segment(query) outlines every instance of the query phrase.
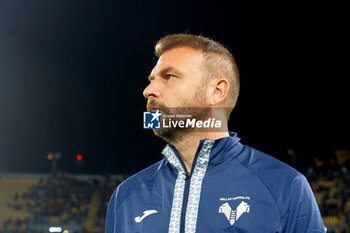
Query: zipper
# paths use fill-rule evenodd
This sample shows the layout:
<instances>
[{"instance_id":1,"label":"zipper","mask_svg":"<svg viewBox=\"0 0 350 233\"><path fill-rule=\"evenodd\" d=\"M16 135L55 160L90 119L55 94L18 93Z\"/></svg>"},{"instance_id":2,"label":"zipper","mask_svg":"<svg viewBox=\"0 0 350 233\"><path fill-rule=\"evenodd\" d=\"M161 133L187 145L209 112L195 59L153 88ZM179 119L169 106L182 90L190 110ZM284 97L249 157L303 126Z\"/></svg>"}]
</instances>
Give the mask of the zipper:
<instances>
[{"instance_id":1,"label":"zipper","mask_svg":"<svg viewBox=\"0 0 350 233\"><path fill-rule=\"evenodd\" d=\"M186 210L188 199L189 193L190 181L191 175L189 173L185 173L186 176L185 183L184 197L183 202L181 213L180 228L180 233L184 232L185 224L185 218Z\"/></svg>"},{"instance_id":2,"label":"zipper","mask_svg":"<svg viewBox=\"0 0 350 233\"><path fill-rule=\"evenodd\" d=\"M205 140L200 140L200 143L198 147L192 164L191 173L188 172L186 167L183 162L180 156L179 155L180 162L182 165L184 169L186 178L185 179L185 187L183 201L181 213L180 226L180 233L184 233L185 229L185 222L186 212L188 201L190 185L191 178L199 153Z\"/></svg>"}]
</instances>

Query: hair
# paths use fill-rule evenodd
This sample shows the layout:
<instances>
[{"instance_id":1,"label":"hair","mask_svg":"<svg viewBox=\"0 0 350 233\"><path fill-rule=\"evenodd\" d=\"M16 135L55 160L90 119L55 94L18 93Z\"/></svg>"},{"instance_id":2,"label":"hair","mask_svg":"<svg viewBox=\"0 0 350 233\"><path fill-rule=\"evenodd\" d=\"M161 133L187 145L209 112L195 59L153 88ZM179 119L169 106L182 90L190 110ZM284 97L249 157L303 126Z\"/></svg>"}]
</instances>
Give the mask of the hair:
<instances>
[{"instance_id":1,"label":"hair","mask_svg":"<svg viewBox=\"0 0 350 233\"><path fill-rule=\"evenodd\" d=\"M168 35L162 38L156 43L155 48L155 54L158 58L165 52L175 48L185 47L189 47L197 50L201 50L204 54L205 59L204 61L205 73L203 80L207 82L212 79L220 77L228 80L229 84L229 90L226 98L225 99L227 107L226 115L228 120L233 109L236 104L239 93L239 89L240 85L238 68L232 54L221 44L209 38L201 36L197 36L189 34L171 34L173 35Z\"/></svg>"}]
</instances>

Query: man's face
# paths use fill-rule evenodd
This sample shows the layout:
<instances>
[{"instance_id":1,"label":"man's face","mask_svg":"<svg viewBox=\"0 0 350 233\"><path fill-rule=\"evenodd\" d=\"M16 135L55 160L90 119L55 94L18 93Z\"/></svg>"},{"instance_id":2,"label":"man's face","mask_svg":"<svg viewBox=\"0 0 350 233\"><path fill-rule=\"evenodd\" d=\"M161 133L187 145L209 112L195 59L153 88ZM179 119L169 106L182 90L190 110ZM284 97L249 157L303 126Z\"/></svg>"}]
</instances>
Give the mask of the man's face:
<instances>
[{"instance_id":1,"label":"man's face","mask_svg":"<svg viewBox=\"0 0 350 233\"><path fill-rule=\"evenodd\" d=\"M148 100L147 105L147 111L155 111L158 109L163 113L171 115L176 113L183 114L190 114L195 117L199 118L203 118L208 114L197 107L208 107L206 94L207 86L203 79L205 74L203 65L204 55L201 51L186 47L182 47L180 48L175 48L165 52L160 57L156 65L153 69L149 77L150 83L145 89L143 93ZM177 130L167 130L167 134L176 134L174 136L179 133ZM176 112L176 109L187 109L187 112ZM155 130L156 135L161 136L159 133L160 131ZM179 129L184 133L185 133L184 129Z\"/></svg>"},{"instance_id":2,"label":"man's face","mask_svg":"<svg viewBox=\"0 0 350 233\"><path fill-rule=\"evenodd\" d=\"M151 83L144 89L144 95L148 100L147 106L148 110L153 110L161 105L168 108L185 107L184 104L189 104L198 90L203 91L203 64L204 56L202 52L188 47L184 47L180 48L175 48L168 51L164 52L153 69L149 77ZM190 107L197 107L197 103L193 103Z\"/></svg>"}]
</instances>

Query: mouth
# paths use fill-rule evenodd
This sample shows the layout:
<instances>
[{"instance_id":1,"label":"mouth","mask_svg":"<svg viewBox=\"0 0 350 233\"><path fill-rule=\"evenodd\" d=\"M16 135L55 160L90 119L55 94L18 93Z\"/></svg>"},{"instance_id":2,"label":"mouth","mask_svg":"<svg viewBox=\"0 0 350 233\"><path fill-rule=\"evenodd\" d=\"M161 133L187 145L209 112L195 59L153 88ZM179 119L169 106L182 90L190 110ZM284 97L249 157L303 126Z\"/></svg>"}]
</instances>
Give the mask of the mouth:
<instances>
[{"instance_id":1,"label":"mouth","mask_svg":"<svg viewBox=\"0 0 350 233\"><path fill-rule=\"evenodd\" d=\"M158 108L149 108L149 110L147 111L153 112L160 111L160 109Z\"/></svg>"}]
</instances>

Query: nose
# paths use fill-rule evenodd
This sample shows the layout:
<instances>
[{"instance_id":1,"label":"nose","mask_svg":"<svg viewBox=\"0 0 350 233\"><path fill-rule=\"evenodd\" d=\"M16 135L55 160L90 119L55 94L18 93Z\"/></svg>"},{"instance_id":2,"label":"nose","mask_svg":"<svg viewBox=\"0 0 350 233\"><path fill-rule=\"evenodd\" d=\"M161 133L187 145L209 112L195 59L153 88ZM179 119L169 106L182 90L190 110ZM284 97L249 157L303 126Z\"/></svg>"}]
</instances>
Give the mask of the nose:
<instances>
[{"instance_id":1,"label":"nose","mask_svg":"<svg viewBox=\"0 0 350 233\"><path fill-rule=\"evenodd\" d=\"M148 98L153 97L157 98L160 97L160 93L158 88L156 86L154 82L152 82L144 89L143 94L143 96L148 99Z\"/></svg>"}]
</instances>

